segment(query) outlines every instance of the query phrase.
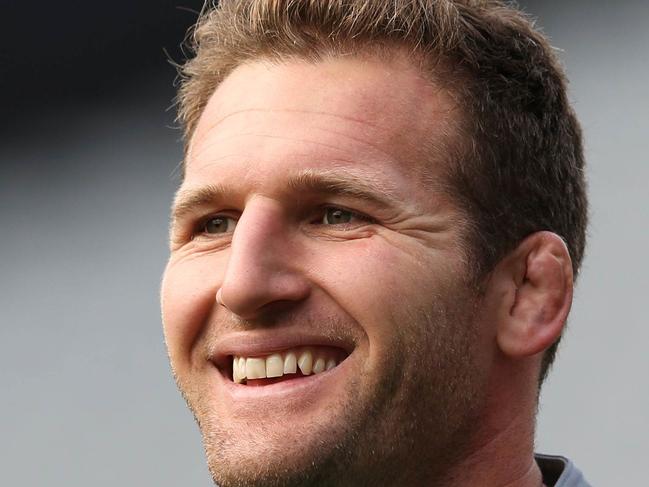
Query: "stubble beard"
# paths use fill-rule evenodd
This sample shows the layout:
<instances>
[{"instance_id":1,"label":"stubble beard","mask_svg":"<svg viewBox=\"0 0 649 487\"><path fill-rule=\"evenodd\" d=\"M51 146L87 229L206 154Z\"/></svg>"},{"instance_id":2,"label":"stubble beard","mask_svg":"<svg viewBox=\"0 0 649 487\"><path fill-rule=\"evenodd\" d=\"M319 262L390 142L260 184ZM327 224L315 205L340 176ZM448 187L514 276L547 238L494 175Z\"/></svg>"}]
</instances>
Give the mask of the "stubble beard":
<instances>
[{"instance_id":1,"label":"stubble beard","mask_svg":"<svg viewBox=\"0 0 649 487\"><path fill-rule=\"evenodd\" d=\"M449 471L462 459L484 401L482 380L474 360L476 344L475 307L458 298L459 306L409 310L399 318L422 324L417 329L430 331L419 336L399 334L392 353L385 357L385 365L380 381L370 384L355 376L348 386L346 395L338 400L335 409L342 413L336 420L320 425L315 424L300 434L304 439L298 461L287 460L285 451L269 451L268 445L281 445L282 441L277 432L258 424L251 431L245 442L261 454L247 464L240 464L245 458L231 429L213 414L196 393L180 387L201 431L209 469L215 484L221 487L256 487L339 486L444 485ZM416 360L404 361L404 351ZM237 430L237 435L248 433Z\"/></svg>"}]
</instances>

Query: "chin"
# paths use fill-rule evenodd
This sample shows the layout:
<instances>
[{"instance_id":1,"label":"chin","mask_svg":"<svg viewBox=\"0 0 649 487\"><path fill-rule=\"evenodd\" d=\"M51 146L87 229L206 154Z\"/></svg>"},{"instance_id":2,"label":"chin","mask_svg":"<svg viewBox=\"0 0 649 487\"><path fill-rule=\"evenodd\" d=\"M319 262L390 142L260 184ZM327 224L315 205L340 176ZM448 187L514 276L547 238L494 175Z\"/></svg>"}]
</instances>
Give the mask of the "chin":
<instances>
[{"instance_id":1,"label":"chin","mask_svg":"<svg viewBox=\"0 0 649 487\"><path fill-rule=\"evenodd\" d=\"M340 479L344 478L352 460L347 446L356 435L345 426L348 418L339 417L337 421L311 422L306 421L297 426L286 428L286 424L274 421L259 425L243 425L238 423L226 426L214 419L200 424L209 469L215 483L220 487L269 486L340 485Z\"/></svg>"}]
</instances>

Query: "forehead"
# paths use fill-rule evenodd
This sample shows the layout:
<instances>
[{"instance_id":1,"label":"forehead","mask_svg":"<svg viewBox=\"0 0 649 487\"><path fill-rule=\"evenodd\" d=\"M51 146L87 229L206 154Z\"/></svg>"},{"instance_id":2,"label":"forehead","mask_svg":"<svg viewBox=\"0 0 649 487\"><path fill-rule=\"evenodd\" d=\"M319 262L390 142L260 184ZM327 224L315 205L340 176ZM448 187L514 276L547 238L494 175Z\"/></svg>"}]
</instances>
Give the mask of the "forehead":
<instances>
[{"instance_id":1,"label":"forehead","mask_svg":"<svg viewBox=\"0 0 649 487\"><path fill-rule=\"evenodd\" d=\"M216 169L227 169L230 163L246 163L251 173L270 165L277 169L290 165L351 165L380 172L392 169L413 172L431 164L431 148L437 147L447 129L454 107L448 95L422 76L416 67L404 57L396 56L388 61L367 57L326 58L316 62L289 60L278 63L258 61L239 66L219 86L210 99L200 119L189 146L186 163L187 180L207 178Z\"/></svg>"}]
</instances>

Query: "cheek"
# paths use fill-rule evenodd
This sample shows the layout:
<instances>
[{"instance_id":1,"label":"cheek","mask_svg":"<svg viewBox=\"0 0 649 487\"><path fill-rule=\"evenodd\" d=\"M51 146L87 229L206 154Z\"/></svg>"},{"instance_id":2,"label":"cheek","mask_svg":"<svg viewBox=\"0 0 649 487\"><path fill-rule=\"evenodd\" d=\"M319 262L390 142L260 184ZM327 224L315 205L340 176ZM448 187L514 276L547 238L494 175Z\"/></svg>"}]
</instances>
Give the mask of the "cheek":
<instances>
[{"instance_id":1,"label":"cheek","mask_svg":"<svg viewBox=\"0 0 649 487\"><path fill-rule=\"evenodd\" d=\"M218 262L214 262L218 258L206 256L204 257L176 261L170 260L164 272L161 290L161 302L164 332L167 345L172 360L180 354L189 350L196 337L204 327L214 308L216 293L219 281Z\"/></svg>"},{"instance_id":2,"label":"cheek","mask_svg":"<svg viewBox=\"0 0 649 487\"><path fill-rule=\"evenodd\" d=\"M400 249L392 247L380 239L368 239L350 242L330 253L336 258L329 262L321 261L311 267L319 271L319 276L314 278L347 314L360 324L374 347L379 346L392 340L402 326L395 327L403 309L403 303L417 305L417 297L423 285L420 281L425 274L418 259Z\"/></svg>"},{"instance_id":3,"label":"cheek","mask_svg":"<svg viewBox=\"0 0 649 487\"><path fill-rule=\"evenodd\" d=\"M369 367L377 366L388 357L397 354L408 355L408 343L429 333L429 321L423 318L455 304L460 297L457 292L463 289L459 281L462 276L461 258L451 252L441 249L424 249L420 246L377 237L346 243L328 253L333 257L330 263L320 259L312 268L320 270L319 283L340 307L360 325L368 340Z\"/></svg>"}]
</instances>

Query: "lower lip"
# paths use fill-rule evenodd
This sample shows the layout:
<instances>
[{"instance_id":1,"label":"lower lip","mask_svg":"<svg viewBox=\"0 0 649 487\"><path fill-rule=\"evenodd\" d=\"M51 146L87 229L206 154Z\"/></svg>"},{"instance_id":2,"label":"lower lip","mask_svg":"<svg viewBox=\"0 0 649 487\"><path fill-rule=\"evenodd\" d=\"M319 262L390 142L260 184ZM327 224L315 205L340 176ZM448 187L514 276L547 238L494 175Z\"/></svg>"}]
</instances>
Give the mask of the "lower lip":
<instances>
[{"instance_id":1,"label":"lower lip","mask_svg":"<svg viewBox=\"0 0 649 487\"><path fill-rule=\"evenodd\" d=\"M235 383L225 377L217 369L217 374L225 392L229 396L235 401L252 401L284 399L288 396L297 395L306 398L315 394L322 394L342 383L342 376L350 366L351 356L349 356L335 368L320 373L281 381L265 385L249 386Z\"/></svg>"}]
</instances>

